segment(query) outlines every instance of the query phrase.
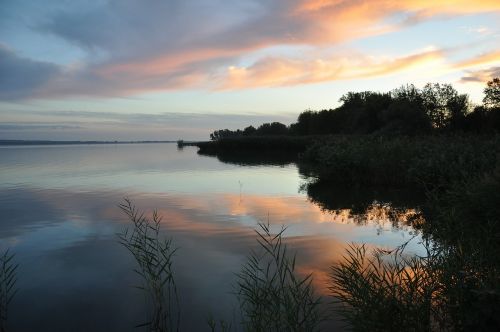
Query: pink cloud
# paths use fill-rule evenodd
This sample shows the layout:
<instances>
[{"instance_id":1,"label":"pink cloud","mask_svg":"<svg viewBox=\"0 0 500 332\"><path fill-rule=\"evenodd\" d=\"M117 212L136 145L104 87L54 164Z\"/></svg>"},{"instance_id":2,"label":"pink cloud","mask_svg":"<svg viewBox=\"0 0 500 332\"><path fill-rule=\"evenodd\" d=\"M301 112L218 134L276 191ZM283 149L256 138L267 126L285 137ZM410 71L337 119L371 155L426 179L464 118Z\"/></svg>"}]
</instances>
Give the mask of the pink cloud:
<instances>
[{"instance_id":1,"label":"pink cloud","mask_svg":"<svg viewBox=\"0 0 500 332\"><path fill-rule=\"evenodd\" d=\"M423 21L438 17L500 11L500 1L482 1L473 3L469 1L397 1L380 0L362 1L334 0L285 0L245 2L217 2L213 4L179 1L168 3L155 2L145 6L132 1L122 0L101 4L84 11L76 11L69 8L47 19L42 29L92 52L96 50L105 55L97 60L91 57L79 65L60 69L57 75L24 93L19 93L20 98L48 98L79 95L98 96L125 96L148 92L190 88L217 89L248 88L262 86L283 86L346 79L381 76L427 64L443 58L443 54L436 51L418 53L396 58L372 59L367 56L342 57L322 54L317 58L302 57L262 56L249 65L238 65L245 56L256 55L277 46L307 47L317 50L344 42L394 32Z\"/></svg>"},{"instance_id":2,"label":"pink cloud","mask_svg":"<svg viewBox=\"0 0 500 332\"><path fill-rule=\"evenodd\" d=\"M358 56L322 59L301 59L269 58L263 59L248 67L229 67L226 76L222 78L221 89L236 89L266 86L284 86L340 80L381 76L399 72L420 66L425 67L428 63L443 60L443 51L428 51L397 58L374 59L367 56Z\"/></svg>"}]
</instances>

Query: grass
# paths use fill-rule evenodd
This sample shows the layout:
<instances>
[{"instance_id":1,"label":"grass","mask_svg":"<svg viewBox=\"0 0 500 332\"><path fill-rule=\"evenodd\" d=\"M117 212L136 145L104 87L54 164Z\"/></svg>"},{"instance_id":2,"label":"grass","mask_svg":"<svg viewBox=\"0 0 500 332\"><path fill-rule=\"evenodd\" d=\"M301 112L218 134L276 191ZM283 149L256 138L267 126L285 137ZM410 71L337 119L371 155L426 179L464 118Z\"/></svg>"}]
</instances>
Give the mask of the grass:
<instances>
[{"instance_id":1,"label":"grass","mask_svg":"<svg viewBox=\"0 0 500 332\"><path fill-rule=\"evenodd\" d=\"M0 257L0 332L6 332L7 328L8 308L17 291L15 287L17 279L16 273L18 266L14 261L14 254L10 254L8 249Z\"/></svg>"},{"instance_id":2,"label":"grass","mask_svg":"<svg viewBox=\"0 0 500 332\"><path fill-rule=\"evenodd\" d=\"M368 253L366 245L353 245L349 246L342 261L331 267L331 281L330 288L332 295L337 303L339 312L355 331L431 331L437 326L441 326L441 308L438 299L442 288L437 274L439 270L434 267L440 260L439 255L429 249L427 256L406 255L402 246L390 252L375 249L373 253Z\"/></svg>"},{"instance_id":3,"label":"grass","mask_svg":"<svg viewBox=\"0 0 500 332\"><path fill-rule=\"evenodd\" d=\"M314 290L312 286L312 274L302 277L297 276L295 270L295 256L289 256L286 246L283 242L284 227L276 234L271 234L270 224L259 224L260 229L256 231L258 236L257 240L260 246L260 252L252 252L249 256L241 271L237 274L237 282L238 296L243 318L242 323L245 331L317 331L321 320L321 315L319 309L320 299L314 295Z\"/></svg>"},{"instance_id":4,"label":"grass","mask_svg":"<svg viewBox=\"0 0 500 332\"><path fill-rule=\"evenodd\" d=\"M173 246L171 239L161 239L160 234L160 228L161 218L155 210L151 220L137 210L130 200L126 199L119 206L132 222L132 229L127 229L118 235L120 243L131 253L137 262L138 269L133 270L142 278L142 285L136 286L146 293L152 305L151 316L147 322L137 326L147 326L150 331L160 332L175 331L179 330L180 317L178 296L172 268L173 256L176 250Z\"/></svg>"}]
</instances>

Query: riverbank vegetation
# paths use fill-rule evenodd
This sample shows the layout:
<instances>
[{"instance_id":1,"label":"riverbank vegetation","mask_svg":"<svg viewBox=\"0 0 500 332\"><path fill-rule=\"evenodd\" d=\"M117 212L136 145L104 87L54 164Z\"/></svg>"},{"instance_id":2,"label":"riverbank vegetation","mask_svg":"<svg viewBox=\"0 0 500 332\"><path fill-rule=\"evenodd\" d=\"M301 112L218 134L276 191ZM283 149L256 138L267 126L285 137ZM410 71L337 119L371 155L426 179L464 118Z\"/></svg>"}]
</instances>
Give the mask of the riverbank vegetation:
<instances>
[{"instance_id":1,"label":"riverbank vegetation","mask_svg":"<svg viewBox=\"0 0 500 332\"><path fill-rule=\"evenodd\" d=\"M492 171L495 167L500 151L500 135L486 136L454 135L450 136L389 137L379 136L335 136L313 143L301 156L301 160L314 166L308 168L304 165L303 170L310 175L319 178L352 185L406 187L431 190L448 188L452 183L462 181L471 177Z\"/></svg>"}]
</instances>

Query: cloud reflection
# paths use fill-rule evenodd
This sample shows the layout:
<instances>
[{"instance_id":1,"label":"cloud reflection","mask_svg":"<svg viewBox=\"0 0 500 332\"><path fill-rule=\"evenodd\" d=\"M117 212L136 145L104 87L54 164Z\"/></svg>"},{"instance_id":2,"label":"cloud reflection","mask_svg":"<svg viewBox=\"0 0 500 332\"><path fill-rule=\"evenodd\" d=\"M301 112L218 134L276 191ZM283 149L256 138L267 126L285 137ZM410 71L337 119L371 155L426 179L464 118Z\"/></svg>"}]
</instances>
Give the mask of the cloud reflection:
<instances>
[{"instance_id":1,"label":"cloud reflection","mask_svg":"<svg viewBox=\"0 0 500 332\"><path fill-rule=\"evenodd\" d=\"M22 266L19 285L23 290L13 306L14 326L20 329L60 329L68 322L97 331L119 327L125 330L137 323L143 313L140 295L129 287L139 281L131 270L134 263L125 250L118 245L115 234L128 226L129 222L117 206L124 194L116 191L100 192L74 192L62 190L17 189L14 197L12 192L2 192L0 203L3 211L8 212L7 219L14 222L0 225L0 234L3 243L9 242L17 253ZM282 197L248 194L155 194L137 193L130 197L138 208L150 214L155 207L163 218L162 228L166 236L171 236L179 249L175 258L175 269L180 293L183 316L183 328L196 330L204 327L207 312L230 319L228 315L236 305L233 290L234 273L238 272L249 251L258 248L254 231L258 222L269 220L273 225L288 224L285 241L298 256L297 272L304 275L313 273L315 287L320 294L327 295L328 267L340 258L346 244L359 238L359 234L365 233L363 240L378 246L377 236L371 227L340 224L337 217L308 202L305 197ZM400 235L383 234L385 244L401 240ZM6 210L9 196L20 202ZM35 312L24 312L25 307L35 308ZM24 214L26 206L30 206L30 215ZM20 319L31 314L32 320ZM37 275L36 280L31 280L30 275ZM102 315L111 310L111 314Z\"/></svg>"}]
</instances>

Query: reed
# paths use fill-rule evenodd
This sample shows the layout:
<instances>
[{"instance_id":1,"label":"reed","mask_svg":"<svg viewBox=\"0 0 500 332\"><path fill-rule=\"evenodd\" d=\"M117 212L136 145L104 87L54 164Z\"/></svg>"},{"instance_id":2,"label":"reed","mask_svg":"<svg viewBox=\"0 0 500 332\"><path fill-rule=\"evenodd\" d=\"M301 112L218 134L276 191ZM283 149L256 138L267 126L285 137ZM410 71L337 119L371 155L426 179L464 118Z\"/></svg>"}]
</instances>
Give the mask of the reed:
<instances>
[{"instance_id":1,"label":"reed","mask_svg":"<svg viewBox=\"0 0 500 332\"><path fill-rule=\"evenodd\" d=\"M425 257L404 254L404 245L392 251L376 250L370 254L365 245L352 244L348 248L342 261L331 267L330 288L337 309L354 331L431 331L438 330L444 325L440 295L442 291L442 286L439 281L439 271L436 267L441 259L438 253L430 249Z\"/></svg>"},{"instance_id":2,"label":"reed","mask_svg":"<svg viewBox=\"0 0 500 332\"><path fill-rule=\"evenodd\" d=\"M7 249L0 257L0 332L7 332L7 326L8 308L17 291L15 287L17 279L16 273L18 266L14 261L14 254L11 254Z\"/></svg>"},{"instance_id":3,"label":"reed","mask_svg":"<svg viewBox=\"0 0 500 332\"><path fill-rule=\"evenodd\" d=\"M157 332L178 331L180 320L179 301L172 268L173 256L177 249L173 247L172 239L165 239L160 236L160 227L161 219L156 210L153 212L152 219L148 218L133 205L130 200L126 199L119 207L128 217L132 223L131 229L128 228L118 235L119 241L134 257L139 267L133 270L141 277L142 284L137 287L146 293L152 306L151 315L147 322L138 326L147 326L149 330Z\"/></svg>"},{"instance_id":4,"label":"reed","mask_svg":"<svg viewBox=\"0 0 500 332\"><path fill-rule=\"evenodd\" d=\"M258 252L252 251L242 269L237 275L237 293L242 313L242 325L246 331L317 331L322 318L319 308L320 298L315 296L312 284L312 274L300 278L295 271L296 255L290 256L286 246L283 242L284 227L276 234L271 234L270 225L261 223L256 231L260 248Z\"/></svg>"}]
</instances>

